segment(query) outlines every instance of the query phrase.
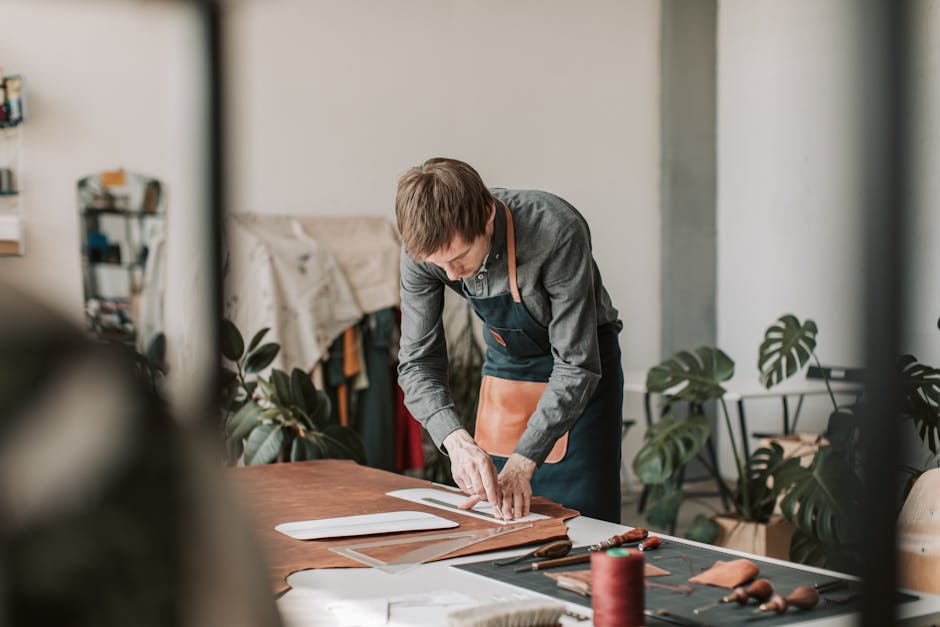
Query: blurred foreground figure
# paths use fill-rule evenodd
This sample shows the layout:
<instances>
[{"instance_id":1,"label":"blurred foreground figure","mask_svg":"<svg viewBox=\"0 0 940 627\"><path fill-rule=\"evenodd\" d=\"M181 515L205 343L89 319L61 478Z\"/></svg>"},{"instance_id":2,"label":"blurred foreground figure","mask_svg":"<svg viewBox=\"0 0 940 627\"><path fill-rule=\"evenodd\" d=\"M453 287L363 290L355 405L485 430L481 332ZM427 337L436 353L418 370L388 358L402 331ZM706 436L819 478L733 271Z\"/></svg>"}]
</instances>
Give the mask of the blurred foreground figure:
<instances>
[{"instance_id":1,"label":"blurred foreground figure","mask_svg":"<svg viewBox=\"0 0 940 627\"><path fill-rule=\"evenodd\" d=\"M198 447L170 416L144 369L125 348L94 342L52 312L5 288L0 310L0 625L138 626L211 625L265 626L279 624L263 566L220 477L217 450Z\"/></svg>"}]
</instances>

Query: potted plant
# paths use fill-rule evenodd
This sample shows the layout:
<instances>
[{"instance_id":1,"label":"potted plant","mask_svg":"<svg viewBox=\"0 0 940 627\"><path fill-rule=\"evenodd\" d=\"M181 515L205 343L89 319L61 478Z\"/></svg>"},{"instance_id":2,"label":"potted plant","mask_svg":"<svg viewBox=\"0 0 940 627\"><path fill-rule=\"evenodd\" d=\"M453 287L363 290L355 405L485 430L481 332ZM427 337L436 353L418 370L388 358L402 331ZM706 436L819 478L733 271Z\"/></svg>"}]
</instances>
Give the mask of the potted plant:
<instances>
[{"instance_id":1,"label":"potted plant","mask_svg":"<svg viewBox=\"0 0 940 627\"><path fill-rule=\"evenodd\" d=\"M809 467L792 467L780 477L786 484L786 494L782 502L783 512L795 525L791 546L791 559L847 572L859 572L864 548L864 539L859 537L857 521L862 512L861 503L865 488L863 469L865 465L862 427L860 417L865 411L864 399L860 398L847 405L839 405L830 394L833 406L826 433L831 445L816 452ZM916 480L931 466L936 467L940 437L940 369L919 362L915 356L906 353L897 358L896 379L900 387L900 404L895 419L912 422L923 445L929 451L928 462L917 467L905 465L899 468L901 482L904 486L899 511ZM911 541L903 539L903 519L901 553L907 564L915 565L924 555L906 555L903 547Z\"/></svg>"},{"instance_id":2,"label":"potted plant","mask_svg":"<svg viewBox=\"0 0 940 627\"><path fill-rule=\"evenodd\" d=\"M651 524L665 525L673 522L684 497L674 478L688 462L698 457L732 505L735 528L780 523L773 518L774 503L779 502L783 517L793 525L788 557L793 560L858 573L862 543L857 524L864 492L862 431L859 417L864 411L864 399L859 397L847 404L838 404L825 369L821 368L833 408L828 420L826 434L829 446L818 446L808 465L801 465L798 458L784 456L782 448L774 442L754 452L748 460L739 455L720 383L732 378L734 362L718 348L702 347L692 353L682 352L648 371L647 389L664 394L666 414L647 433L647 440L634 459L634 472L651 489L655 503L649 513ZM801 323L794 315L783 315L767 329L757 354L761 383L769 389L801 371L812 360L820 367L816 351L817 326L811 319ZM902 403L898 418L912 421L925 445L935 457L940 445L940 370L920 363L912 354L898 357L897 371L902 390ZM700 406L711 400L718 400L731 440L738 476L733 489L700 452L711 432ZM718 539L721 516L712 520L699 515L686 537L708 542ZM907 474L906 491L923 471L915 467L901 467L900 471ZM691 409L685 416L677 416L675 408L679 401L687 401Z\"/></svg>"},{"instance_id":3,"label":"potted plant","mask_svg":"<svg viewBox=\"0 0 940 627\"><path fill-rule=\"evenodd\" d=\"M264 328L256 333L246 347L242 335L231 321L225 320L223 324L222 351L224 357L234 367L224 368L222 429L225 437L227 462L234 465L241 458L247 466L282 461L299 461L326 458L345 458L365 464L365 451L360 438L354 430L335 423L331 417L329 397L314 387L308 373L296 367L289 373L273 368L267 380L260 375L273 361L281 349L277 343L261 343L270 329Z\"/></svg>"},{"instance_id":4,"label":"potted plant","mask_svg":"<svg viewBox=\"0 0 940 627\"><path fill-rule=\"evenodd\" d=\"M787 478L792 477L800 460L784 456L783 448L774 442L757 450L747 459L742 456L734 436L722 384L734 375L735 363L719 348L704 346L691 351L681 351L647 372L647 390L664 395L663 417L648 430L645 443L633 460L633 470L650 492L652 503L648 516L651 525L673 527L684 497L677 478L687 464L696 458L708 472L732 509L730 513L710 518L700 513L686 533L687 538L709 543L721 540L726 546L785 558L791 527L781 516L774 514L775 506L790 485ZM802 325L794 316L783 316L767 330L760 351L759 365L762 380L772 386L801 369L808 361L815 347L816 326L811 320ZM736 469L736 479L730 483L701 452L712 432L703 408L709 401L717 401L728 432Z\"/></svg>"}]
</instances>

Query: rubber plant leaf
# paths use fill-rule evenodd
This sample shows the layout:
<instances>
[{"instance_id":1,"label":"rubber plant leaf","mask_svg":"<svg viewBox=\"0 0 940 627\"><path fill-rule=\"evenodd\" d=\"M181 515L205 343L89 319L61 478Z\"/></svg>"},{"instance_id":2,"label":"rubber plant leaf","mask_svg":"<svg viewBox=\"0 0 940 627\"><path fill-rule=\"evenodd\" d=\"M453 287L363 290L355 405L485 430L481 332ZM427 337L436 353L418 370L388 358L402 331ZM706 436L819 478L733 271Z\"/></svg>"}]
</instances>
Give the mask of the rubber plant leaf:
<instances>
[{"instance_id":1,"label":"rubber plant leaf","mask_svg":"<svg viewBox=\"0 0 940 627\"><path fill-rule=\"evenodd\" d=\"M317 391L312 382L309 375L301 369L295 368L291 374L290 381L291 397L293 405L297 407L301 411L308 428L315 429L321 429L327 425L325 423L319 424L314 420L317 409L320 403L319 395L323 393Z\"/></svg>"},{"instance_id":2,"label":"rubber plant leaf","mask_svg":"<svg viewBox=\"0 0 940 627\"><path fill-rule=\"evenodd\" d=\"M330 425L326 430L306 433L305 437L315 446L318 453L322 458L341 459L352 459L360 463L365 463L365 452L358 434L348 428L337 425Z\"/></svg>"},{"instance_id":3,"label":"rubber plant leaf","mask_svg":"<svg viewBox=\"0 0 940 627\"><path fill-rule=\"evenodd\" d=\"M345 459L351 459L360 464L366 464L366 456L364 446L360 437L355 431L350 428L338 425L329 425L320 434L327 445L327 449L333 457Z\"/></svg>"},{"instance_id":4,"label":"rubber plant leaf","mask_svg":"<svg viewBox=\"0 0 940 627\"><path fill-rule=\"evenodd\" d=\"M244 405L234 414L229 419L225 428L229 440L240 440L248 436L252 429L258 424L263 410L257 403L249 402Z\"/></svg>"},{"instance_id":5,"label":"rubber plant leaf","mask_svg":"<svg viewBox=\"0 0 940 627\"><path fill-rule=\"evenodd\" d=\"M268 423L257 426L249 435L245 446L244 457L245 465L260 465L274 462L277 458L284 440L284 432L279 424Z\"/></svg>"},{"instance_id":6,"label":"rubber plant leaf","mask_svg":"<svg viewBox=\"0 0 940 627\"><path fill-rule=\"evenodd\" d=\"M244 352L244 341L236 326L228 319L222 321L221 328L221 350L224 357L234 362L238 361L242 356Z\"/></svg>"},{"instance_id":7,"label":"rubber plant leaf","mask_svg":"<svg viewBox=\"0 0 940 627\"><path fill-rule=\"evenodd\" d=\"M248 345L247 352L250 353L259 345L261 341L269 331L270 329L269 327L265 327L258 331L252 338Z\"/></svg>"},{"instance_id":8,"label":"rubber plant leaf","mask_svg":"<svg viewBox=\"0 0 940 627\"><path fill-rule=\"evenodd\" d=\"M791 313L782 316L765 331L764 339L759 348L758 365L761 383L768 389L797 373L811 358L816 346L817 327L815 321L807 319L803 324Z\"/></svg>"},{"instance_id":9,"label":"rubber plant leaf","mask_svg":"<svg viewBox=\"0 0 940 627\"><path fill-rule=\"evenodd\" d=\"M316 428L320 430L324 429L331 424L332 416L332 408L330 398L323 391L317 391L315 400L315 404L309 415L311 420Z\"/></svg>"},{"instance_id":10,"label":"rubber plant leaf","mask_svg":"<svg viewBox=\"0 0 940 627\"><path fill-rule=\"evenodd\" d=\"M245 360L245 368L246 373L257 373L262 371L273 362L280 350L280 345L275 343L268 343L261 346L247 356Z\"/></svg>"},{"instance_id":11,"label":"rubber plant leaf","mask_svg":"<svg viewBox=\"0 0 940 627\"><path fill-rule=\"evenodd\" d=\"M270 380L275 390L275 397L271 398L275 402L285 406L290 405L292 401L290 379L286 373L277 369L273 369L271 373Z\"/></svg>"},{"instance_id":12,"label":"rubber plant leaf","mask_svg":"<svg viewBox=\"0 0 940 627\"><path fill-rule=\"evenodd\" d=\"M648 371L646 386L648 391L666 395L679 399L701 404L707 401L721 397L725 391L720 382L730 380L734 373L734 361L718 348L703 346L691 351L681 351Z\"/></svg>"},{"instance_id":13,"label":"rubber plant leaf","mask_svg":"<svg viewBox=\"0 0 940 627\"><path fill-rule=\"evenodd\" d=\"M677 469L696 457L710 435L710 428L706 417L700 413L691 413L681 419L677 419L671 414L664 415L648 429L645 442L634 458L633 469L638 479L645 484L662 484L672 476Z\"/></svg>"},{"instance_id":14,"label":"rubber plant leaf","mask_svg":"<svg viewBox=\"0 0 940 627\"><path fill-rule=\"evenodd\" d=\"M309 460L322 459L327 457L323 446L320 439L316 437L311 438L305 435L305 437L296 437L292 443L290 455L291 461L304 461Z\"/></svg>"}]
</instances>

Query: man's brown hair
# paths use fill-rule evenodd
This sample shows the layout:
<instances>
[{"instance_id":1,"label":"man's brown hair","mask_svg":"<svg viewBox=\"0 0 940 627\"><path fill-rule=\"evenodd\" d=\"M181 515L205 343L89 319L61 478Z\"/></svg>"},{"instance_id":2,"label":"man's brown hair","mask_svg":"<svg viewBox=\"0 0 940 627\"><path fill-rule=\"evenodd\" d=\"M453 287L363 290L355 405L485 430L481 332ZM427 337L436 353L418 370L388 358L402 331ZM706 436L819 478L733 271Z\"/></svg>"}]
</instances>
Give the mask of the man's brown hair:
<instances>
[{"instance_id":1,"label":"man's brown hair","mask_svg":"<svg viewBox=\"0 0 940 627\"><path fill-rule=\"evenodd\" d=\"M416 260L421 260L450 244L453 238L459 234L468 244L485 232L491 208L495 201L476 170L462 161L446 158L431 158L421 165L411 168L399 180L396 198L396 217L406 253Z\"/></svg>"}]
</instances>

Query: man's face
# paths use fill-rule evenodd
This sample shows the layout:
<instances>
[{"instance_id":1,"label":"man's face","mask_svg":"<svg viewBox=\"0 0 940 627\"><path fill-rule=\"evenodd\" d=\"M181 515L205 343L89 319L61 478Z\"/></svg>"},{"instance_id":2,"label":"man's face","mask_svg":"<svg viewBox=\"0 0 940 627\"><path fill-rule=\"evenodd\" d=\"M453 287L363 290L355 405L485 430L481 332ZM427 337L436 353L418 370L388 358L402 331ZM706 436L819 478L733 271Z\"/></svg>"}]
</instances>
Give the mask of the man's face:
<instances>
[{"instance_id":1,"label":"man's face","mask_svg":"<svg viewBox=\"0 0 940 627\"><path fill-rule=\"evenodd\" d=\"M467 242L462 236L457 235L452 238L449 244L429 256L425 260L436 265L445 271L449 280L453 281L471 277L480 269L490 248L495 212L495 207L492 207L485 233L476 238L471 242Z\"/></svg>"}]
</instances>

